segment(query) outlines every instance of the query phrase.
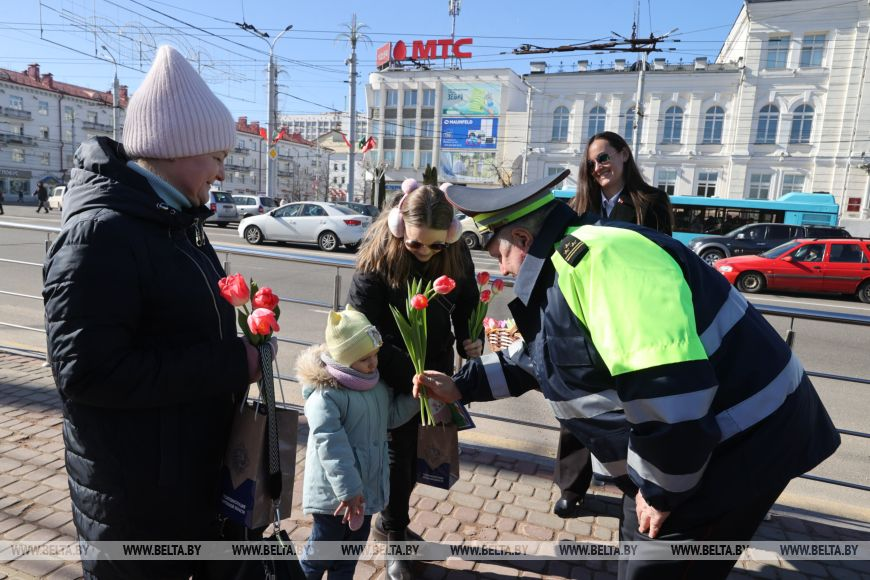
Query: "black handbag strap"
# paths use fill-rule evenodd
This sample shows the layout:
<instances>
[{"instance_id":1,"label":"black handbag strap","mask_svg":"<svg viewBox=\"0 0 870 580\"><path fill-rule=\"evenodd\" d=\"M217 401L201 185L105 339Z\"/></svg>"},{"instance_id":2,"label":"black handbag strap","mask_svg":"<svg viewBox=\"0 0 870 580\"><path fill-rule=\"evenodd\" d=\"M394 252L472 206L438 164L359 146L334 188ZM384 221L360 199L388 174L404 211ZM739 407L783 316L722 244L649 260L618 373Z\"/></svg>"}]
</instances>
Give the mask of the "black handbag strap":
<instances>
[{"instance_id":1,"label":"black handbag strap","mask_svg":"<svg viewBox=\"0 0 870 580\"><path fill-rule=\"evenodd\" d=\"M262 376L258 384L267 410L267 433L268 471L267 488L273 501L279 501L282 490L282 476L279 449L279 440L276 405L274 387L273 364L273 352L270 344L267 342L258 346L260 357L260 363Z\"/></svg>"}]
</instances>

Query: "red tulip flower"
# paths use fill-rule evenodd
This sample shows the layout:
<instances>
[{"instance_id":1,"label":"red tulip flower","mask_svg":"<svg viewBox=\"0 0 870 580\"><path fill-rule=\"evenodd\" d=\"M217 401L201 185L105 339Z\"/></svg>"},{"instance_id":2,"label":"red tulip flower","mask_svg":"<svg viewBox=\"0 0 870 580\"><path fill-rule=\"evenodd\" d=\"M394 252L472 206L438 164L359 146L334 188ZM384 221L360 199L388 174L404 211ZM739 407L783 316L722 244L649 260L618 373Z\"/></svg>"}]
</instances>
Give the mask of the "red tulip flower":
<instances>
[{"instance_id":1,"label":"red tulip flower","mask_svg":"<svg viewBox=\"0 0 870 580\"><path fill-rule=\"evenodd\" d=\"M433 288L436 293L442 295L448 294L454 290L456 286L456 282L451 278L445 275L436 279L433 284Z\"/></svg>"},{"instance_id":2,"label":"red tulip flower","mask_svg":"<svg viewBox=\"0 0 870 580\"><path fill-rule=\"evenodd\" d=\"M425 310L428 306L428 300L426 296L422 294L417 294L411 298L410 305L416 310Z\"/></svg>"},{"instance_id":3,"label":"red tulip flower","mask_svg":"<svg viewBox=\"0 0 870 580\"><path fill-rule=\"evenodd\" d=\"M222 297L235 307L239 307L248 302L250 296L250 292L242 274L235 274L223 278L218 282L220 293Z\"/></svg>"},{"instance_id":4,"label":"red tulip flower","mask_svg":"<svg viewBox=\"0 0 870 580\"><path fill-rule=\"evenodd\" d=\"M281 331L273 311L266 308L256 308L247 319L248 327L253 334L264 336L268 336L275 332Z\"/></svg>"},{"instance_id":5,"label":"red tulip flower","mask_svg":"<svg viewBox=\"0 0 870 580\"><path fill-rule=\"evenodd\" d=\"M504 281L501 279L496 279L491 282L491 287L493 294L497 294L501 293L504 289Z\"/></svg>"},{"instance_id":6,"label":"red tulip flower","mask_svg":"<svg viewBox=\"0 0 870 580\"><path fill-rule=\"evenodd\" d=\"M490 278L490 274L485 271L480 271L476 276L477 283L480 287L485 286L489 282Z\"/></svg>"},{"instance_id":7,"label":"red tulip flower","mask_svg":"<svg viewBox=\"0 0 870 580\"><path fill-rule=\"evenodd\" d=\"M483 290L480 294L480 302L483 303L488 304L492 298L492 294L491 290Z\"/></svg>"},{"instance_id":8,"label":"red tulip flower","mask_svg":"<svg viewBox=\"0 0 870 580\"><path fill-rule=\"evenodd\" d=\"M254 308L257 309L263 308L274 311L275 307L279 304L280 298L273 293L272 289L268 287L265 287L258 290L254 296L252 302Z\"/></svg>"}]
</instances>

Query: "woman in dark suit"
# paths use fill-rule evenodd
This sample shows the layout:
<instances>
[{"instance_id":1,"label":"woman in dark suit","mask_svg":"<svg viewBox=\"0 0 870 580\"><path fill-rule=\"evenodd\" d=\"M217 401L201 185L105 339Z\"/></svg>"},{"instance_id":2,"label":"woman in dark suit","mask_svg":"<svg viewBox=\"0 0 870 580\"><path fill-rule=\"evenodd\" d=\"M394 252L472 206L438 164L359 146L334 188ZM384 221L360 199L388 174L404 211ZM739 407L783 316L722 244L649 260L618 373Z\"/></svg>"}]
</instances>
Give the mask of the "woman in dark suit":
<instances>
[{"instance_id":1,"label":"woman in dark suit","mask_svg":"<svg viewBox=\"0 0 870 580\"><path fill-rule=\"evenodd\" d=\"M635 162L629 146L621 136L613 132L605 131L592 136L587 143L585 162L580 164L580 175L576 194L570 205L580 214L589 211L611 220L631 222L671 234L673 221L671 205L667 193L651 186L645 182Z\"/></svg>"},{"instance_id":2,"label":"woman in dark suit","mask_svg":"<svg viewBox=\"0 0 870 580\"><path fill-rule=\"evenodd\" d=\"M667 193L651 186L645 182L634 160L629 145L621 136L612 132L606 131L593 135L587 142L585 162L581 161L577 191L570 204L579 215L587 212L601 216L604 223L612 220L629 222L649 227L668 234L672 234L673 224L672 207ZM554 507L554 514L564 518L575 517L581 514L581 506L592 477L592 467L588 450L567 431L561 429L556 469L554 478L561 491L561 496Z\"/></svg>"}]
</instances>

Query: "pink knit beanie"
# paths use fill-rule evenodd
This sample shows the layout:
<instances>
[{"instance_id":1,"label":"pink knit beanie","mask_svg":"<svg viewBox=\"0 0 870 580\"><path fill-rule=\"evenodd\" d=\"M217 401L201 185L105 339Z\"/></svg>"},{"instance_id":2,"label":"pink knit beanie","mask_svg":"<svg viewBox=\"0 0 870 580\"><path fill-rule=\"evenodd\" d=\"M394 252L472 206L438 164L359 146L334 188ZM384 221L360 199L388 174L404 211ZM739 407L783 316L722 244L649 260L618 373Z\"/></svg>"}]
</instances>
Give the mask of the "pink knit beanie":
<instances>
[{"instance_id":1,"label":"pink knit beanie","mask_svg":"<svg viewBox=\"0 0 870 580\"><path fill-rule=\"evenodd\" d=\"M151 68L140 87L134 94L128 106L123 131L123 143L128 156L133 159L143 158L162 159L184 158L214 152L231 150L235 143L235 123L229 110L212 92L200 76L177 50L169 46L160 46Z\"/></svg>"}]
</instances>

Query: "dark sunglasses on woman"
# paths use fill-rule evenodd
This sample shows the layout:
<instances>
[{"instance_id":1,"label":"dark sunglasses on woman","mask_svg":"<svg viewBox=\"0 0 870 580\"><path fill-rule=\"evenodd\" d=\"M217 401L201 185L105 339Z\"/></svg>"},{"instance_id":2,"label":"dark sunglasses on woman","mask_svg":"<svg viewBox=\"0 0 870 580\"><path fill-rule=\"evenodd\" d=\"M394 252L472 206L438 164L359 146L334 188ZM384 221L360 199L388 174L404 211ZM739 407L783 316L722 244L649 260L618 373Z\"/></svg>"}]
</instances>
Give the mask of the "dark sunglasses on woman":
<instances>
[{"instance_id":1,"label":"dark sunglasses on woman","mask_svg":"<svg viewBox=\"0 0 870 580\"><path fill-rule=\"evenodd\" d=\"M435 252L439 252L445 250L448 246L448 244L444 242L437 242L430 244L424 244L421 242L414 240L404 240L404 243L407 248L411 250L418 250L427 247L431 250Z\"/></svg>"},{"instance_id":2,"label":"dark sunglasses on woman","mask_svg":"<svg viewBox=\"0 0 870 580\"><path fill-rule=\"evenodd\" d=\"M597 155L593 160L587 160L587 168L590 173L595 170L596 165L604 165L609 164L611 160L611 156L606 152L602 152Z\"/></svg>"}]
</instances>

